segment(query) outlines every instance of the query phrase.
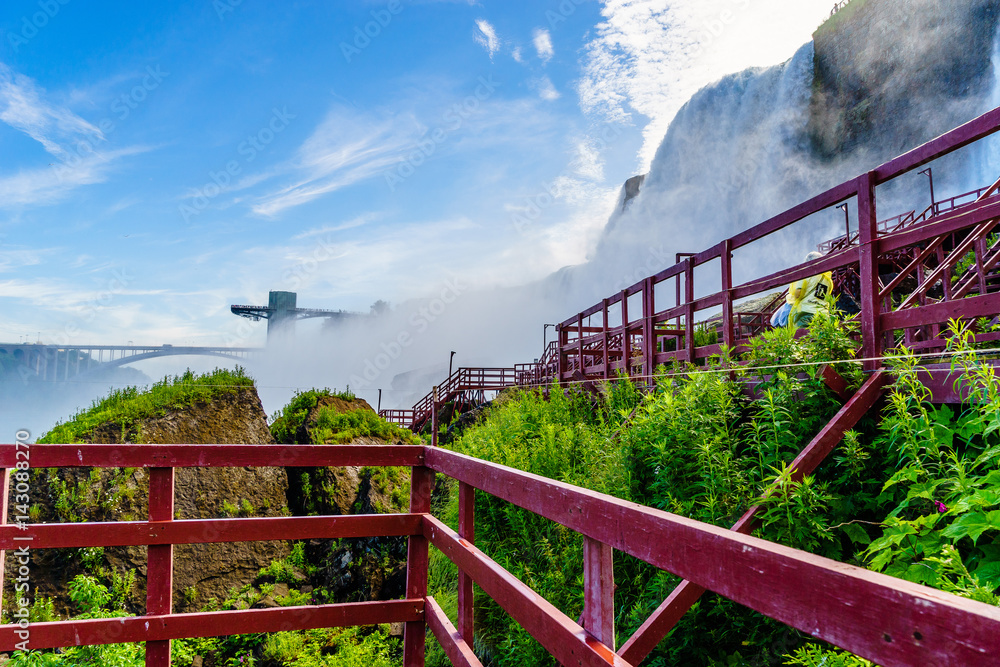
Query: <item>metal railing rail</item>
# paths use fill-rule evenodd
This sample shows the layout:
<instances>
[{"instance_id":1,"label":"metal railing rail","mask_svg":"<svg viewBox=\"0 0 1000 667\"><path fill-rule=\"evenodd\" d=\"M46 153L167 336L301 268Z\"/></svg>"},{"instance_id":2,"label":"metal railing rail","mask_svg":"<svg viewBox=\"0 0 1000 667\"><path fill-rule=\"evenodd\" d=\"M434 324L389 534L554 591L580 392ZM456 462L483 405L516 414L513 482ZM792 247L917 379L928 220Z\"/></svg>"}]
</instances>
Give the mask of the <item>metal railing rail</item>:
<instances>
[{"instance_id":1,"label":"metal railing rail","mask_svg":"<svg viewBox=\"0 0 1000 667\"><path fill-rule=\"evenodd\" d=\"M886 666L942 664L1000 665L994 642L1000 631L1000 610L987 605L577 487L433 447L403 446L140 445L31 445L30 467L133 467L150 469L150 521L0 526L0 550L148 545L146 615L130 618L73 620L0 626L0 651L14 651L22 641L33 649L145 641L148 667L169 667L171 639L404 622L404 666L422 667L428 626L456 665L480 665L471 648L474 631L471 588L474 581L563 664L626 666L632 664L615 651L612 550L622 551L811 635ZM402 535L408 539L406 596L402 600L181 614L172 613L173 544ZM277 466L303 467L336 465L403 466L412 467L410 512L394 515L227 519L180 521L172 519L174 469L178 467ZM474 497L478 489L581 533L584 538L585 603L580 625L536 594L474 546ZM456 627L427 592L429 545L439 549L460 568L458 622ZM459 526L456 532L430 514L436 472L459 481ZM0 445L0 467L15 470L21 445Z\"/></svg>"}]
</instances>

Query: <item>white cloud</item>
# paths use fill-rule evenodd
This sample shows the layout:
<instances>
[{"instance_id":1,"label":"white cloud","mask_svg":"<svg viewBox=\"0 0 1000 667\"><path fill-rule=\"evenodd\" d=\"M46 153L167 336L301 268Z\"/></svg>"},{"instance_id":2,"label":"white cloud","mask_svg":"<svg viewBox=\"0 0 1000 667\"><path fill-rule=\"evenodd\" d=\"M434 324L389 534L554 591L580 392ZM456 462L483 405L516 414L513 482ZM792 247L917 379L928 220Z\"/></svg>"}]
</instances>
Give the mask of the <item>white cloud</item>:
<instances>
[{"instance_id":1,"label":"white cloud","mask_svg":"<svg viewBox=\"0 0 1000 667\"><path fill-rule=\"evenodd\" d=\"M540 96L543 100L550 101L554 101L560 98L561 95L548 77L543 77L532 82L534 86L538 91Z\"/></svg>"},{"instance_id":2,"label":"white cloud","mask_svg":"<svg viewBox=\"0 0 1000 667\"><path fill-rule=\"evenodd\" d=\"M376 213L366 213L350 220L336 225L329 225L308 230L292 237L293 240L298 240L356 228L367 225L381 216Z\"/></svg>"},{"instance_id":3,"label":"white cloud","mask_svg":"<svg viewBox=\"0 0 1000 667\"><path fill-rule=\"evenodd\" d=\"M42 168L23 170L10 176L0 176L0 208L6 208L29 205L49 205L62 200L78 187L105 182L113 163L120 158L147 152L151 148L138 146L90 155L71 166L64 164L57 164Z\"/></svg>"},{"instance_id":4,"label":"white cloud","mask_svg":"<svg viewBox=\"0 0 1000 667\"><path fill-rule=\"evenodd\" d=\"M58 202L78 187L104 182L113 162L124 157L150 151L150 147L136 146L107 151L102 144L106 139L100 130L64 106L49 100L47 94L30 78L15 72L0 62L0 121L36 140L58 161L43 168L23 169L14 174L0 176L0 209L28 205L46 205Z\"/></svg>"},{"instance_id":5,"label":"white cloud","mask_svg":"<svg viewBox=\"0 0 1000 667\"><path fill-rule=\"evenodd\" d=\"M15 72L0 62L0 121L30 136L41 144L47 152L61 159L71 157L72 145L81 140L89 140L90 144L105 139L100 130L63 106L46 101L44 92L30 78Z\"/></svg>"},{"instance_id":6,"label":"white cloud","mask_svg":"<svg viewBox=\"0 0 1000 667\"><path fill-rule=\"evenodd\" d=\"M760 0L735 2L731 0L668 0L654 3L629 0L603 0L603 22L596 27L596 35L587 46L583 77L577 89L584 112L601 115L615 122L640 122L632 117L636 113L644 117L644 143L639 153L640 169L646 171L670 122L684 103L698 90L727 74L755 66L773 65L788 59L797 48L809 40L813 31L829 14L830 0Z\"/></svg>"},{"instance_id":7,"label":"white cloud","mask_svg":"<svg viewBox=\"0 0 1000 667\"><path fill-rule=\"evenodd\" d=\"M484 19L480 19L475 22L479 31L474 34L475 41L483 47L488 53L491 59L499 49L500 45L500 40L493 25Z\"/></svg>"},{"instance_id":8,"label":"white cloud","mask_svg":"<svg viewBox=\"0 0 1000 667\"><path fill-rule=\"evenodd\" d=\"M294 182L259 198L252 210L259 215L273 216L288 208L305 204L321 196L378 175L399 162L405 152L415 144L421 129L414 119L405 117L373 121L341 108L334 108L299 149L296 161L286 169L297 175Z\"/></svg>"},{"instance_id":9,"label":"white cloud","mask_svg":"<svg viewBox=\"0 0 1000 667\"><path fill-rule=\"evenodd\" d=\"M514 60L519 63L524 63L524 60L521 47L517 46L512 49L511 55Z\"/></svg>"},{"instance_id":10,"label":"white cloud","mask_svg":"<svg viewBox=\"0 0 1000 667\"><path fill-rule=\"evenodd\" d=\"M554 49L549 31L544 29L535 29L533 36L533 43L539 58L541 59L543 63L547 63L554 56Z\"/></svg>"}]
</instances>

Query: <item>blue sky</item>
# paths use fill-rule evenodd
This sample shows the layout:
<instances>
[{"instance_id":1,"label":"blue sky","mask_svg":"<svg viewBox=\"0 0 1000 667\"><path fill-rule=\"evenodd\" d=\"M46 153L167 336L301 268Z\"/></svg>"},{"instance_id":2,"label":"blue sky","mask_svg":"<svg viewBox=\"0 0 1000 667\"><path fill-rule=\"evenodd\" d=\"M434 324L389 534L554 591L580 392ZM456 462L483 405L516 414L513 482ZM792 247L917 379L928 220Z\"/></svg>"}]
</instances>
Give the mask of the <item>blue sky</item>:
<instances>
[{"instance_id":1,"label":"blue sky","mask_svg":"<svg viewBox=\"0 0 1000 667\"><path fill-rule=\"evenodd\" d=\"M265 302L269 288L298 291L300 306L366 311L379 298L395 304L433 292L455 276L476 287L523 284L586 258L607 219L623 180L645 170L671 118L692 92L728 73L787 60L830 11L829 0L629 0L361 2L202 0L143 3L100 0L6 0L0 10L0 310L0 340L69 343L261 344L264 325L243 336L229 304Z\"/></svg>"}]
</instances>

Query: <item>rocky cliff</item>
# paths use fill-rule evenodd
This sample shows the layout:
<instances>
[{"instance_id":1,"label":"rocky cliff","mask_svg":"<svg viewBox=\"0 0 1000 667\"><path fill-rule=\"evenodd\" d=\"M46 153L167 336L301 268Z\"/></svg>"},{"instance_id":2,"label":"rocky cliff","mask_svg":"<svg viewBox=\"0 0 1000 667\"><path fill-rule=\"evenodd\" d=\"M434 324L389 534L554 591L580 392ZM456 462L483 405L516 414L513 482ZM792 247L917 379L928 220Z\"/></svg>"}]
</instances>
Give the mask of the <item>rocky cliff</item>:
<instances>
[{"instance_id":1,"label":"rocky cliff","mask_svg":"<svg viewBox=\"0 0 1000 667\"><path fill-rule=\"evenodd\" d=\"M86 440L93 443L198 444L230 443L273 444L265 413L253 387L229 391L170 413L145 419L123 429L121 424L109 423L98 426ZM142 469L63 469L46 471L33 487L41 521L93 521L144 520L148 515L148 472ZM175 479L175 519L202 519L232 516L280 516L288 513L288 478L284 468L178 468ZM231 589L252 582L261 569L288 555L290 548L284 541L224 544L182 545L175 546L174 587L175 611L190 610L204 606L211 598L224 601ZM68 582L87 567L102 563L120 574L135 570L134 611L141 612L144 606L146 561L146 547L105 548L103 557L92 550L50 550L33 552L36 594L54 598L58 610L67 611L66 591Z\"/></svg>"}]
</instances>

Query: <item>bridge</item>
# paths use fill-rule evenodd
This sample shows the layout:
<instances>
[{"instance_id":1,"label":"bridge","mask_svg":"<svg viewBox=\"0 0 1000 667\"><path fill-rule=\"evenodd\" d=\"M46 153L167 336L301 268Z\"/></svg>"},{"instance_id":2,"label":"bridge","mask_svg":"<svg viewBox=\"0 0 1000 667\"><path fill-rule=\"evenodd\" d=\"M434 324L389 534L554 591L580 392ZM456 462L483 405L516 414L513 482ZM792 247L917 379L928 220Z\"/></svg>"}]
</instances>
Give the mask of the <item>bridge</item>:
<instances>
[{"instance_id":1,"label":"bridge","mask_svg":"<svg viewBox=\"0 0 1000 667\"><path fill-rule=\"evenodd\" d=\"M100 369L114 368L149 359L172 356L210 356L233 360L246 360L264 348L240 347L202 347L165 345L155 346L137 346L89 345L65 346L44 344L0 343L0 369L16 373L19 379L33 378L53 382L67 381L79 375Z\"/></svg>"},{"instance_id":2,"label":"bridge","mask_svg":"<svg viewBox=\"0 0 1000 667\"><path fill-rule=\"evenodd\" d=\"M801 632L884 666L969 665L999 667L1000 608L753 537L762 508L752 507L728 530L436 447L442 399L472 401L509 386L569 385L605 382L624 372L646 386L655 381L655 365L675 361L694 364L720 352L720 345L696 345L695 324L717 309L721 343L739 351L767 313L740 313L744 300L785 288L788 282L834 270L859 302L861 357L869 377L852 396L841 388L842 407L790 463L793 481L816 471L850 429L877 404L893 377L882 367L887 352L901 341L927 353L941 353L949 341L945 322L960 317L971 327L997 320L1000 304L996 281L1000 249L994 235L1000 216L1000 181L946 212L935 211L916 223L880 228L876 214L876 187L1000 130L1000 108L939 138L643 280L562 321L542 360L508 369L461 369L401 418L431 420L431 445L358 446L2 444L3 491L30 480L24 468L129 467L149 469L149 520L86 524L34 524L15 513L16 525L0 525L0 560L8 549L21 557L27 549L148 546L146 605L143 616L29 623L24 605L7 616L26 620L0 627L0 651L145 641L147 667L169 667L172 639L404 622L403 659L405 667L422 667L428 630L455 666L483 667L473 650L476 627L472 585L491 598L563 665L631 667L640 664L706 590L715 592ZM371 537L400 535L408 539L405 598L397 600L176 614L171 601L174 544ZM174 473L178 467L410 466L410 512L387 515L174 520ZM553 606L475 546L475 500L481 494L491 495L577 532L583 541L583 614L575 620ZM732 278L732 252L853 198L860 212L859 237L815 261L736 285ZM621 551L683 580L624 645L616 646L614 551ZM431 545L458 567L455 622L427 592ZM457 528L433 515L431 501L437 474L454 481L459 498ZM694 268L711 263L721 270L722 290L695 298ZM998 339L982 326L977 341ZM936 386L935 400L946 399L947 386Z\"/></svg>"}]
</instances>

